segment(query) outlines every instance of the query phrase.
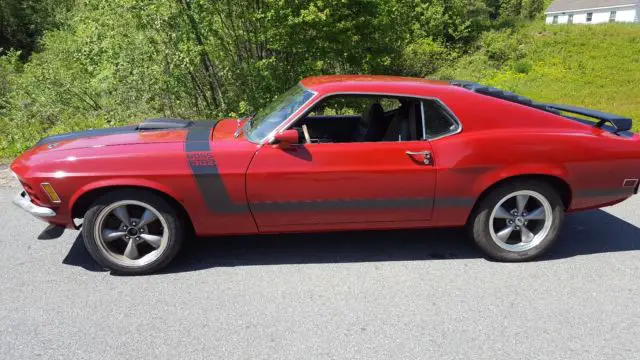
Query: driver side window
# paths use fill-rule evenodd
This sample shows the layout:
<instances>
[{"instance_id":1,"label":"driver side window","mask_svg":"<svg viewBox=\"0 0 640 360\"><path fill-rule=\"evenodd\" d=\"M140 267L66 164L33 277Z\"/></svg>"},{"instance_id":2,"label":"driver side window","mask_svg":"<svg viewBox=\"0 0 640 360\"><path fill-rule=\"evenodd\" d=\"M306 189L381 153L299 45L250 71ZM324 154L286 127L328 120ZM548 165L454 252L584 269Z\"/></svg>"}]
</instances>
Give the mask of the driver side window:
<instances>
[{"instance_id":1,"label":"driver side window","mask_svg":"<svg viewBox=\"0 0 640 360\"><path fill-rule=\"evenodd\" d=\"M336 96L327 98L313 108L307 115L307 117L343 115L360 116L364 111L368 105L374 102L379 102L385 112L396 110L402 105L398 99L394 98L385 98L361 96Z\"/></svg>"},{"instance_id":2,"label":"driver side window","mask_svg":"<svg viewBox=\"0 0 640 360\"><path fill-rule=\"evenodd\" d=\"M412 141L423 139L425 133L422 127L422 113L420 100L412 98L374 95L337 95L324 98L291 126L299 132L301 141L313 143L381 142Z\"/></svg>"}]
</instances>

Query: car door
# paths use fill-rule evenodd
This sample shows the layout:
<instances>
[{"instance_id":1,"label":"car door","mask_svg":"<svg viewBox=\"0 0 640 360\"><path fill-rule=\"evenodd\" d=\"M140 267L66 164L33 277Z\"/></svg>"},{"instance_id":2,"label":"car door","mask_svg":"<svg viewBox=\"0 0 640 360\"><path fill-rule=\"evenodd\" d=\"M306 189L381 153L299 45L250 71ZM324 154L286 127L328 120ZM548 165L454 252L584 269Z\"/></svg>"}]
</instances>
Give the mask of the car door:
<instances>
[{"instance_id":1,"label":"car door","mask_svg":"<svg viewBox=\"0 0 640 360\"><path fill-rule=\"evenodd\" d=\"M382 226L402 222L422 223L429 220L432 213L436 176L430 155L431 147L428 141L397 141L393 142L323 143L300 144L284 148L274 145L263 145L254 156L246 175L247 195L252 213L260 230L279 230L302 225L318 228L324 226L331 229L350 228L357 224L375 224Z\"/></svg>"}]
</instances>

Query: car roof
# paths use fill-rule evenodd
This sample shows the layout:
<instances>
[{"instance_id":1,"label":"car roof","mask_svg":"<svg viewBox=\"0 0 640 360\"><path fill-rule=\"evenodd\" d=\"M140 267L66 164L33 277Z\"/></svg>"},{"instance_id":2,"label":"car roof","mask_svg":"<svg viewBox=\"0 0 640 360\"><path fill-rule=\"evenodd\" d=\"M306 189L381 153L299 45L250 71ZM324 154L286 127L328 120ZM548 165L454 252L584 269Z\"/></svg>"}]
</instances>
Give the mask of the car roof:
<instances>
[{"instance_id":1,"label":"car roof","mask_svg":"<svg viewBox=\"0 0 640 360\"><path fill-rule=\"evenodd\" d=\"M583 125L578 129L578 123L565 121L557 122L560 117L557 113L546 108L545 105L506 91L466 81L453 81L447 82L408 77L373 75L330 75L308 77L301 80L300 85L307 89L315 92L321 97L336 94L376 94L394 96L431 98L436 99L446 106L463 124L466 130L513 127L549 126L560 126L565 129L569 128L584 130ZM535 122L512 121L513 118L535 118ZM494 116L495 111L502 111L510 116ZM478 112L481 107L484 111ZM548 122L541 121L546 118Z\"/></svg>"},{"instance_id":2,"label":"car roof","mask_svg":"<svg viewBox=\"0 0 640 360\"><path fill-rule=\"evenodd\" d=\"M372 75L329 75L325 76L316 76L304 78L300 82L302 86L313 91L323 93L358 92L386 92L393 91L397 93L409 94L414 93L432 92L446 88L454 88L448 82L406 77L394 76Z\"/></svg>"}]
</instances>

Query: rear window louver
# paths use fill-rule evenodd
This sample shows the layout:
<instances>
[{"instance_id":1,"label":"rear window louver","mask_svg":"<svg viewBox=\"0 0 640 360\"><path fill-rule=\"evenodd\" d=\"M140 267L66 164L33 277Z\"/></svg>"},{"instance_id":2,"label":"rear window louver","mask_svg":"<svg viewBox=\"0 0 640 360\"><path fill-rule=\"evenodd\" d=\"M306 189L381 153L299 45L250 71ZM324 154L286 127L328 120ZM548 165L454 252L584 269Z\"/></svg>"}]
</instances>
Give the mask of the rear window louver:
<instances>
[{"instance_id":1,"label":"rear window louver","mask_svg":"<svg viewBox=\"0 0 640 360\"><path fill-rule=\"evenodd\" d=\"M538 108L542 110L548 111L545 104L537 103L530 99L520 95L493 87L487 86L477 83L466 81L451 81L450 84L456 86L461 87L474 92L493 97L527 106Z\"/></svg>"},{"instance_id":2,"label":"rear window louver","mask_svg":"<svg viewBox=\"0 0 640 360\"><path fill-rule=\"evenodd\" d=\"M610 132L617 134L628 131L632 128L632 120L626 117L594 110L574 106L539 103L520 95L507 91L473 82L456 80L449 83L452 85L457 86L480 94L531 107L565 117L566 118L579 121L589 125L604 129ZM597 120L595 123L575 117L564 115L564 113L574 114ZM611 126L606 125L611 123Z\"/></svg>"}]
</instances>

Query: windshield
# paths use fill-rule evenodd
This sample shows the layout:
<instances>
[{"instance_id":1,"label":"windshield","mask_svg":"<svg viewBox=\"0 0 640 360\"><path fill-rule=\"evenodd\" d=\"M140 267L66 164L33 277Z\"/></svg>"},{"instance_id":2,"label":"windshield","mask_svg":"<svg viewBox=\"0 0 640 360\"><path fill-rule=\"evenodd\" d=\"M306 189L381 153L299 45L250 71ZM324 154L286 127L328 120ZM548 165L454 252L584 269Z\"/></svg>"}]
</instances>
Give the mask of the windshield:
<instances>
[{"instance_id":1,"label":"windshield","mask_svg":"<svg viewBox=\"0 0 640 360\"><path fill-rule=\"evenodd\" d=\"M264 108L258 112L255 116L245 123L245 127L244 132L249 140L253 142L260 142L274 130L283 122L304 105L307 101L313 97L314 93L298 85L292 88L278 97L272 102Z\"/></svg>"}]
</instances>

